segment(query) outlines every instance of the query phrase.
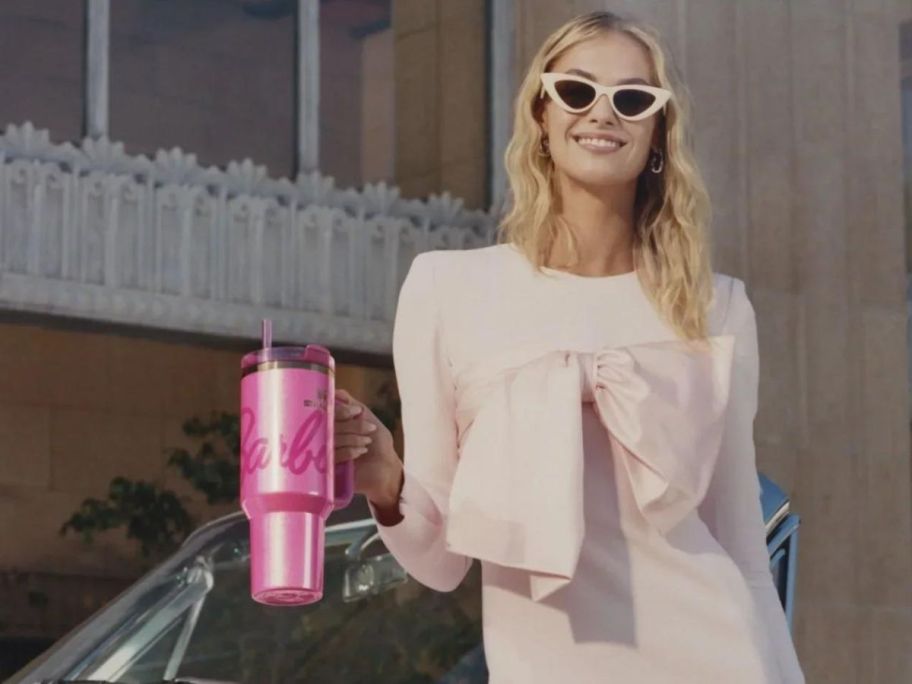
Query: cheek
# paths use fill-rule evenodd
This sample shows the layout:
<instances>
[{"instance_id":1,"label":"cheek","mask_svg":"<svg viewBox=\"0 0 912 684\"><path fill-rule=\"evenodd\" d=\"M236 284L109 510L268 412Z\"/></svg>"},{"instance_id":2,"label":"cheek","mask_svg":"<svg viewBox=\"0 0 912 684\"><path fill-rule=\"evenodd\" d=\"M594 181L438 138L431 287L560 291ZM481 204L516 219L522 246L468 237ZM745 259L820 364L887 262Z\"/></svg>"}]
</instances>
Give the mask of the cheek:
<instances>
[{"instance_id":1,"label":"cheek","mask_svg":"<svg viewBox=\"0 0 912 684\"><path fill-rule=\"evenodd\" d=\"M553 143L559 140L564 141L570 140L569 135L569 131L575 124L578 118L565 111L552 102L550 102L543 115L544 127L550 137L551 142Z\"/></svg>"},{"instance_id":2,"label":"cheek","mask_svg":"<svg viewBox=\"0 0 912 684\"><path fill-rule=\"evenodd\" d=\"M651 148L652 128L646 130L639 130L632 133L630 141L627 146L627 157L639 164L645 164L651 152Z\"/></svg>"},{"instance_id":3,"label":"cheek","mask_svg":"<svg viewBox=\"0 0 912 684\"><path fill-rule=\"evenodd\" d=\"M627 146L628 157L637 162L644 162L649 153L649 146L648 141L632 141Z\"/></svg>"}]
</instances>

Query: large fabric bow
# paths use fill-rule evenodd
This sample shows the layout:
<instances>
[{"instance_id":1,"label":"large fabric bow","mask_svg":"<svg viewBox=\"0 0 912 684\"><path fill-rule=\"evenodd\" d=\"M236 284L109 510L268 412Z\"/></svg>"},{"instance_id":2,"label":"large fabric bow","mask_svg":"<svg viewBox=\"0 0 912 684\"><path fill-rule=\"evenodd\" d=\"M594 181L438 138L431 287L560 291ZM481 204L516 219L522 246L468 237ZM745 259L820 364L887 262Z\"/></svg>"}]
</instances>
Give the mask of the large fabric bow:
<instances>
[{"instance_id":1,"label":"large fabric bow","mask_svg":"<svg viewBox=\"0 0 912 684\"><path fill-rule=\"evenodd\" d=\"M732 373L734 335L709 336L702 348L680 339L603 348L593 352L539 349L535 344L485 358L458 375L456 381L459 460L449 495L446 548L468 556L530 571L531 597L538 602L570 582L574 574L584 534L582 402L590 401L609 434L613 458L622 460L639 512L663 535L696 508L706 491L720 450Z\"/></svg>"}]
</instances>

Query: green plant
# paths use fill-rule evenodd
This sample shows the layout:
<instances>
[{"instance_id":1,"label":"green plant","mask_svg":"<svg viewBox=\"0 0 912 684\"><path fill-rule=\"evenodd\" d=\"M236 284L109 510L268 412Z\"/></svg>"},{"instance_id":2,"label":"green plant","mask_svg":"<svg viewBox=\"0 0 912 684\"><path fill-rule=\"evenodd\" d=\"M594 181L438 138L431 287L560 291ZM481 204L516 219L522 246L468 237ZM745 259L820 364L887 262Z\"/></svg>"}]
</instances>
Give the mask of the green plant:
<instances>
[{"instance_id":1,"label":"green plant","mask_svg":"<svg viewBox=\"0 0 912 684\"><path fill-rule=\"evenodd\" d=\"M192 418L183 424L183 431L188 437L203 440L195 455L182 448L171 448L167 466L177 468L185 479L198 491L204 494L208 504L230 503L238 500L239 488L239 466L240 434L238 414L213 413L208 423L196 418ZM213 437L219 441L215 444L210 441Z\"/></svg>"},{"instance_id":2,"label":"green plant","mask_svg":"<svg viewBox=\"0 0 912 684\"><path fill-rule=\"evenodd\" d=\"M83 501L78 511L71 516L60 529L60 534L64 535L71 530L82 535L83 541L88 544L92 543L95 533L126 526L127 537L139 541L142 557L146 559L171 552L183 537L193 529L194 521L176 494L155 484L141 480L135 482L119 476L111 480L107 499L88 498Z\"/></svg>"}]
</instances>

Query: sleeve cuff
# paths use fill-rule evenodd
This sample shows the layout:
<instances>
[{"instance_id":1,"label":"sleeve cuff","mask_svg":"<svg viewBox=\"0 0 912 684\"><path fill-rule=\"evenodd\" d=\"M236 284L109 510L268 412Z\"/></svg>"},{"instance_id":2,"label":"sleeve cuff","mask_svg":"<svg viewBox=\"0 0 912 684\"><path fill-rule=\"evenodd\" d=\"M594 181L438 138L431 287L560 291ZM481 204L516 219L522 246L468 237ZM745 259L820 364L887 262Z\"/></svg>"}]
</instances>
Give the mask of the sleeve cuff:
<instances>
[{"instance_id":1,"label":"sleeve cuff","mask_svg":"<svg viewBox=\"0 0 912 684\"><path fill-rule=\"evenodd\" d=\"M377 521L378 511L371 501L367 500L369 509L375 521L379 534L389 550L397 557L412 558L428 550L434 539L442 532L442 519L440 513L427 491L406 469L403 474L403 484L399 500L399 508L403 519L392 525L384 525Z\"/></svg>"}]
</instances>

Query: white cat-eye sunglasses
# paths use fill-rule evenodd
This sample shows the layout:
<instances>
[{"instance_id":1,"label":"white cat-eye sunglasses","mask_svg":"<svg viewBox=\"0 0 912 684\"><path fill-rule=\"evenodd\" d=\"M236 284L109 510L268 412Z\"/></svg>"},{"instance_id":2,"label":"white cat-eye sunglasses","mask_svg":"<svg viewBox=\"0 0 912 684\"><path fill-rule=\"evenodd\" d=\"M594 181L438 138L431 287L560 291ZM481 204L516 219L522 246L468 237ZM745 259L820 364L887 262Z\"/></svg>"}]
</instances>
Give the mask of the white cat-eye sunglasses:
<instances>
[{"instance_id":1,"label":"white cat-eye sunglasses","mask_svg":"<svg viewBox=\"0 0 912 684\"><path fill-rule=\"evenodd\" d=\"M557 72L546 72L541 74L542 87L540 93L541 98L547 92L556 103L570 113L578 114L589 110L603 93L607 95L613 109L620 118L630 121L642 120L662 109L671 96L671 91L660 87L637 84L629 84L613 86L604 86L582 76Z\"/></svg>"}]
</instances>

